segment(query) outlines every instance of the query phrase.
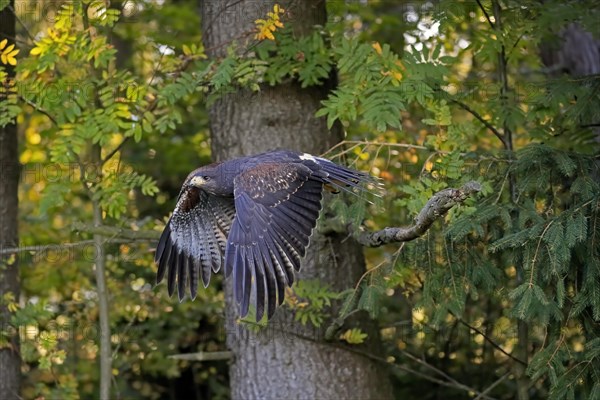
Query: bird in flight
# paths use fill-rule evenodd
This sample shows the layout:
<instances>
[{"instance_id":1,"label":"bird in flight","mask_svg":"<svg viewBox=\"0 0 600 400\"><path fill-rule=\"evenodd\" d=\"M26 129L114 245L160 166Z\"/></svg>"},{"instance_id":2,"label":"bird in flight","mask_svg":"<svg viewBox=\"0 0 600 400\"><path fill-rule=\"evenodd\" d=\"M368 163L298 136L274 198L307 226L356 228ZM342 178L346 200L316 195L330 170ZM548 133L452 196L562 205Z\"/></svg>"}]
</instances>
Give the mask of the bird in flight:
<instances>
[{"instance_id":1,"label":"bird in flight","mask_svg":"<svg viewBox=\"0 0 600 400\"><path fill-rule=\"evenodd\" d=\"M157 285L167 276L168 295L172 295L177 287L179 301L183 300L187 284L192 299L196 298L199 278L207 288L212 273L217 273L223 266L226 278L232 275L234 296L240 308L240 316L245 317L249 311L251 294L254 289L256 320L261 320L266 311L269 319L284 299L285 287L294 284L294 272L299 270L322 207L321 203L324 189L336 193L341 190L356 194L351 188L367 191L366 185L377 185L376 178L310 154L284 150L279 150L203 166L190 173L182 186L175 209L160 237L154 260L158 264Z\"/></svg>"}]
</instances>

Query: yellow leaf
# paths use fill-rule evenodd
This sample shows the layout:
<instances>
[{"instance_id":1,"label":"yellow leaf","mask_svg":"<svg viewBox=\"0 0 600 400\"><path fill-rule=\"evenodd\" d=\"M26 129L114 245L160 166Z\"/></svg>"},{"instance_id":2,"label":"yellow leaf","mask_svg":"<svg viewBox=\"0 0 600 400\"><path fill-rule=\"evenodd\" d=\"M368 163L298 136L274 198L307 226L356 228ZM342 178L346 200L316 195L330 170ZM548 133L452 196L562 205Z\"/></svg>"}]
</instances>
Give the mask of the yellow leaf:
<instances>
[{"instance_id":1,"label":"yellow leaf","mask_svg":"<svg viewBox=\"0 0 600 400\"><path fill-rule=\"evenodd\" d=\"M374 42L372 45L372 46L379 56L380 55L382 54L382 48L379 42Z\"/></svg>"},{"instance_id":2,"label":"yellow leaf","mask_svg":"<svg viewBox=\"0 0 600 400\"><path fill-rule=\"evenodd\" d=\"M186 45L185 44L182 46L183 52L184 54L189 56L190 54L191 56L192 52L190 48Z\"/></svg>"},{"instance_id":3,"label":"yellow leaf","mask_svg":"<svg viewBox=\"0 0 600 400\"><path fill-rule=\"evenodd\" d=\"M354 329L349 329L340 336L340 339L345 341L349 343L350 344L360 344L364 342L368 335L364 333L359 329L357 328L352 328Z\"/></svg>"},{"instance_id":4,"label":"yellow leaf","mask_svg":"<svg viewBox=\"0 0 600 400\"><path fill-rule=\"evenodd\" d=\"M18 306L18 304L13 302L10 302L7 306L7 307L9 311L14 313L15 312L19 309Z\"/></svg>"},{"instance_id":5,"label":"yellow leaf","mask_svg":"<svg viewBox=\"0 0 600 400\"><path fill-rule=\"evenodd\" d=\"M19 49L15 49L15 45L13 43L6 48L7 40L5 39L0 42L0 61L4 64L16 65L16 61L15 56L19 53Z\"/></svg>"}]
</instances>

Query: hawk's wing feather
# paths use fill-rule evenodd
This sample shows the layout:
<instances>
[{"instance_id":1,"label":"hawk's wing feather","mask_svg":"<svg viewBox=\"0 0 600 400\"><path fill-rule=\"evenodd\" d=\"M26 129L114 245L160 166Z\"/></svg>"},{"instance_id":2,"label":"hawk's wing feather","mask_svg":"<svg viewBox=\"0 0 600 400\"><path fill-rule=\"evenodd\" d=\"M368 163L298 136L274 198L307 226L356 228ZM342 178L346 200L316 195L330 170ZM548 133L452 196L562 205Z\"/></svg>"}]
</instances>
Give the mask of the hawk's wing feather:
<instances>
[{"instance_id":1,"label":"hawk's wing feather","mask_svg":"<svg viewBox=\"0 0 600 400\"><path fill-rule=\"evenodd\" d=\"M212 272L218 272L221 267L227 237L235 212L234 199L223 197L215 196L197 188L191 187L185 187L181 192L174 212L161 235L155 256L155 260L158 264L157 283L161 283L166 273L168 292L170 296L177 290L179 299L183 300L187 283L190 288L190 295L193 300L196 296L200 277L204 286L208 286Z\"/></svg>"},{"instance_id":2,"label":"hawk's wing feather","mask_svg":"<svg viewBox=\"0 0 600 400\"><path fill-rule=\"evenodd\" d=\"M266 311L269 319L284 299L285 288L294 283L294 272L299 269L320 212L324 186L337 192L343 190L358 196L378 187L376 179L367 174L336 164L323 158L286 151L278 151L243 159L244 163L232 164L228 171L237 174L234 180L234 198L216 196L196 187L184 184L174 212L159 240L155 258L158 265L157 284L166 277L169 296L177 290L179 299L183 299L188 284L192 300L196 297L199 280L207 287L212 274L224 268L226 276L233 275L234 296L241 309L241 316L247 315L252 300L256 306L256 319L260 320ZM220 193L227 193L229 189L222 189ZM243 164L244 168L234 168ZM244 171L250 165L254 166Z\"/></svg>"},{"instance_id":3,"label":"hawk's wing feather","mask_svg":"<svg viewBox=\"0 0 600 400\"><path fill-rule=\"evenodd\" d=\"M158 268L156 280L157 283L161 282L164 278L165 273L167 270L167 262L170 256L172 245L167 246L167 242L170 237L169 221L164 229L159 241L155 255L155 261L158 260Z\"/></svg>"},{"instance_id":4,"label":"hawk's wing feather","mask_svg":"<svg viewBox=\"0 0 600 400\"><path fill-rule=\"evenodd\" d=\"M273 315L277 304L282 304L285 288L293 283L293 271L300 268L301 259L304 255L321 209L322 189L323 183L312 178L313 170L299 163L265 163L241 173L234 179L234 196L237 213L233 222L225 254L225 270L227 275L233 272L235 300L240 304L241 317L246 316L249 310L251 294L254 291L256 308L256 319L260 320L266 311L269 318Z\"/></svg>"}]
</instances>

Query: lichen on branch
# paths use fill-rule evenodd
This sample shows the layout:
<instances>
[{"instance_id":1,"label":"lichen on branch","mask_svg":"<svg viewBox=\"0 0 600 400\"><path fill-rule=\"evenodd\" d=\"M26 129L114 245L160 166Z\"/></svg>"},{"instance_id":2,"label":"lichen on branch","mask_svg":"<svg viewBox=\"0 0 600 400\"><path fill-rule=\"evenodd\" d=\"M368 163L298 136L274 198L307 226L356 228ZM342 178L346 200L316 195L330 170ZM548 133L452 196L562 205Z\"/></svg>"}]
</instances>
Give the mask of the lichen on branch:
<instances>
[{"instance_id":1,"label":"lichen on branch","mask_svg":"<svg viewBox=\"0 0 600 400\"><path fill-rule=\"evenodd\" d=\"M362 230L357 231L350 225L348 225L349 232L353 235L357 242L366 247L378 247L382 245L397 242L405 242L413 240L423 235L431 226L435 221L447 213L454 206L465 201L469 197L473 194L481 191L481 184L475 181L470 181L458 189L449 188L442 190L431 197L416 217L413 225L406 227L387 227L381 230L374 232L370 232Z\"/></svg>"}]
</instances>

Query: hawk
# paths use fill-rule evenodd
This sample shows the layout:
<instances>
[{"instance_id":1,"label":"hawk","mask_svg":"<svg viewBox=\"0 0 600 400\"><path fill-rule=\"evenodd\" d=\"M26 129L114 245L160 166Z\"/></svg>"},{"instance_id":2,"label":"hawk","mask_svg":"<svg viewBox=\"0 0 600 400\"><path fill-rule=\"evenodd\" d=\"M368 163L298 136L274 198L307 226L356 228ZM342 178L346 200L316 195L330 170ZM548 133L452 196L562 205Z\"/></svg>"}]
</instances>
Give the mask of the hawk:
<instances>
[{"instance_id":1,"label":"hawk","mask_svg":"<svg viewBox=\"0 0 600 400\"><path fill-rule=\"evenodd\" d=\"M174 211L161 235L155 254L155 261L158 265L157 284L167 275L168 295L172 295L177 287L179 300L183 301L187 284L192 300L196 297L199 278L207 288L212 274L224 268L226 278L233 274L233 291L242 318L248 314L251 294L254 290L254 302L257 322L266 313L270 319L277 306L283 302L285 287L294 284L294 272L299 270L322 207L321 203L324 189L337 193L341 190L353 193L352 187L367 191L366 184L377 184L374 177L334 163L326 159L308 154L285 150L278 150L201 167L190 173L183 184Z\"/></svg>"}]
</instances>

